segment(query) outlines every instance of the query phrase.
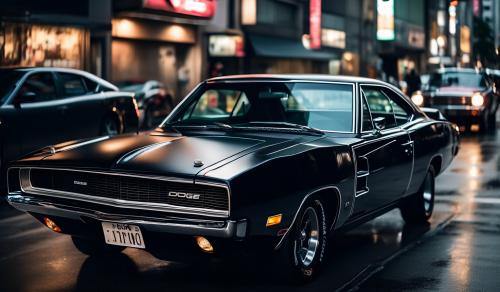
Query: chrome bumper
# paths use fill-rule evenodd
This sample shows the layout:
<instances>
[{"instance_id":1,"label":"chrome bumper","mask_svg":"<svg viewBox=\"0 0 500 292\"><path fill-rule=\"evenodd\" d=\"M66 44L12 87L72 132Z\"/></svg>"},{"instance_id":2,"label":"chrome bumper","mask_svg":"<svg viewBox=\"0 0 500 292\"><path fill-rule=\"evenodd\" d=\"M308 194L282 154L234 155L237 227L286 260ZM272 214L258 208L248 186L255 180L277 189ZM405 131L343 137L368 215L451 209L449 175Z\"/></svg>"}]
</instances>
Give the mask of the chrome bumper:
<instances>
[{"instance_id":1,"label":"chrome bumper","mask_svg":"<svg viewBox=\"0 0 500 292\"><path fill-rule=\"evenodd\" d=\"M31 212L49 216L55 216L70 219L84 223L85 221L82 217L91 218L100 221L137 225L146 230L152 232L175 234L183 235L204 236L223 238L244 238L246 235L246 229L247 225L246 220L235 221L231 220L227 220L221 221L186 219L186 223L168 222L168 219L158 218L150 218L129 216L120 214L111 214L93 210L73 207L54 203L42 198L26 195L20 192L7 195L7 201L16 209L26 212Z\"/></svg>"}]
</instances>

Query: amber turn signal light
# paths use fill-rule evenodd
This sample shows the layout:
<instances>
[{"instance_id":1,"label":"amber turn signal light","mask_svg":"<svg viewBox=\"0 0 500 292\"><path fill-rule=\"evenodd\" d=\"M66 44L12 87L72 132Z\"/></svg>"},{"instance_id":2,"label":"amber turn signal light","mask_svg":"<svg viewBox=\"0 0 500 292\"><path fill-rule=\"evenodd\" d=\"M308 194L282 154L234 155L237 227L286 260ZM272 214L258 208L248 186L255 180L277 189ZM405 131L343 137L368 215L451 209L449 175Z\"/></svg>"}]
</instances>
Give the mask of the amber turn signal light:
<instances>
[{"instance_id":1,"label":"amber turn signal light","mask_svg":"<svg viewBox=\"0 0 500 292\"><path fill-rule=\"evenodd\" d=\"M270 216L267 218L266 227L277 225L281 223L282 215L283 214L276 214L278 215L274 215Z\"/></svg>"},{"instance_id":2,"label":"amber turn signal light","mask_svg":"<svg viewBox=\"0 0 500 292\"><path fill-rule=\"evenodd\" d=\"M61 229L54 221L47 217L44 217L44 224L50 229L55 232L61 233L62 231Z\"/></svg>"},{"instance_id":3,"label":"amber turn signal light","mask_svg":"<svg viewBox=\"0 0 500 292\"><path fill-rule=\"evenodd\" d=\"M214 251L213 247L209 241L209 240L204 237L200 236L196 236L195 238L198 246L205 252L210 253L211 253Z\"/></svg>"}]
</instances>

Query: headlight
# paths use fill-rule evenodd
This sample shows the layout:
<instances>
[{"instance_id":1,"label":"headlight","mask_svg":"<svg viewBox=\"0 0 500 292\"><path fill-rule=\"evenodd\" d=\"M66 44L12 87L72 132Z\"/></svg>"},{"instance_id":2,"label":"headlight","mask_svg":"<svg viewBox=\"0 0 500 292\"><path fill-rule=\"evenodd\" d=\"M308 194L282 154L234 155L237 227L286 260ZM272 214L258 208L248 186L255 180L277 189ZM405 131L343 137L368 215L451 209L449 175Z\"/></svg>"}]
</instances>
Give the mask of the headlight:
<instances>
[{"instance_id":1,"label":"headlight","mask_svg":"<svg viewBox=\"0 0 500 292\"><path fill-rule=\"evenodd\" d=\"M474 93L472 96L471 100L471 104L478 107L483 105L484 103L484 97L479 93Z\"/></svg>"},{"instance_id":2,"label":"headlight","mask_svg":"<svg viewBox=\"0 0 500 292\"><path fill-rule=\"evenodd\" d=\"M418 106L422 106L424 102L424 98L422 94L418 91L411 96L411 100Z\"/></svg>"}]
</instances>

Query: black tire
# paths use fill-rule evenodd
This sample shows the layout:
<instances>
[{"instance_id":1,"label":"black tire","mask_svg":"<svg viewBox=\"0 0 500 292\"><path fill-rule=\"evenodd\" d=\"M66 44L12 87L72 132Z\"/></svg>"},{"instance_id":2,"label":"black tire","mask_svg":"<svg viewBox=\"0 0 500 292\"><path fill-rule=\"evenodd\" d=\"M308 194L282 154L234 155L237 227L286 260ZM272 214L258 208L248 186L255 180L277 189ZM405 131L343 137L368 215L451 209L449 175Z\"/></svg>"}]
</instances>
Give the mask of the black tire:
<instances>
[{"instance_id":1,"label":"black tire","mask_svg":"<svg viewBox=\"0 0 500 292\"><path fill-rule=\"evenodd\" d=\"M479 129L481 133L485 133L489 132L490 128L490 119L488 114L486 113L484 113L483 116L480 117L480 121L479 126L480 124L480 129Z\"/></svg>"},{"instance_id":2,"label":"black tire","mask_svg":"<svg viewBox=\"0 0 500 292\"><path fill-rule=\"evenodd\" d=\"M112 136L120 134L121 134L122 130L119 122L117 118L112 116L108 116L103 119L103 120L101 124L100 131L100 135L105 136L103 135Z\"/></svg>"},{"instance_id":3,"label":"black tire","mask_svg":"<svg viewBox=\"0 0 500 292\"><path fill-rule=\"evenodd\" d=\"M428 221L432 215L434 206L435 190L435 169L431 165L422 184L417 193L414 194L404 199L401 204L400 207L401 214L404 220L408 224L417 224L424 223Z\"/></svg>"},{"instance_id":4,"label":"black tire","mask_svg":"<svg viewBox=\"0 0 500 292\"><path fill-rule=\"evenodd\" d=\"M314 278L318 273L325 258L327 238L327 224L325 212L323 205L319 200L315 199L306 202L298 213L295 223L291 228L280 249L277 251L274 259L276 267L275 271L280 271L285 279L295 282L305 282Z\"/></svg>"},{"instance_id":5,"label":"black tire","mask_svg":"<svg viewBox=\"0 0 500 292\"><path fill-rule=\"evenodd\" d=\"M91 256L104 256L111 255L119 253L126 248L122 246L109 245L103 242L95 240L80 237L72 236L72 240L75 247L82 253Z\"/></svg>"}]
</instances>

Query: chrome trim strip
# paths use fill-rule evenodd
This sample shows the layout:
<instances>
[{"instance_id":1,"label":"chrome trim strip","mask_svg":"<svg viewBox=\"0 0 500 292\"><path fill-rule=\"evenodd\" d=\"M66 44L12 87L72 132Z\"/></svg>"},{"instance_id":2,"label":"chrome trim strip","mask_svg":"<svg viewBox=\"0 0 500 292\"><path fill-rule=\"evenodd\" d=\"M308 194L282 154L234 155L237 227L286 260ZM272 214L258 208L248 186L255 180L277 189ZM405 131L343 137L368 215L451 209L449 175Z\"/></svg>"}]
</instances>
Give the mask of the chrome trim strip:
<instances>
[{"instance_id":1,"label":"chrome trim strip","mask_svg":"<svg viewBox=\"0 0 500 292\"><path fill-rule=\"evenodd\" d=\"M326 189L335 189L337 194L338 194L339 204L339 209L338 209L336 217L333 223L332 222L332 227L338 220L340 213L342 202L342 196L340 191L338 187L334 186L326 186L314 190L314 191L309 192L302 200L294 216L292 221L284 235L283 235L278 243L275 247L274 249L277 250L280 248L283 243L284 240L287 236L292 226L294 225L297 218L298 214L302 208L303 205L310 196L316 193Z\"/></svg>"},{"instance_id":2,"label":"chrome trim strip","mask_svg":"<svg viewBox=\"0 0 500 292\"><path fill-rule=\"evenodd\" d=\"M100 221L139 225L146 230L154 232L163 232L176 234L193 235L210 236L224 238L230 238L236 236L239 222L230 220L218 221L211 221L201 220L198 222L193 220L191 223L181 223L167 222L168 219L144 217L138 218L133 218L122 215L105 213L95 211L88 209L73 210L65 208L68 206L55 204L43 200L43 199L27 196L20 194L14 194L7 197L9 204L22 211L40 213L40 214L57 216L82 221L81 215ZM246 229L240 231L240 237L246 237ZM219 224L224 226L219 227L214 226Z\"/></svg>"},{"instance_id":3,"label":"chrome trim strip","mask_svg":"<svg viewBox=\"0 0 500 292\"><path fill-rule=\"evenodd\" d=\"M227 185L220 183L201 181L194 181L186 179L154 176L147 176L109 172L104 172L68 169L33 167L20 167L20 179L21 189L24 193L47 196L51 196L66 199L72 199L111 206L124 208L135 209L150 210L164 212L217 217L226 218L230 216L230 191ZM62 191L33 187L30 180L30 175L31 169L37 169L56 170L80 172L133 177L166 181L194 184L200 184L214 186L224 188L228 197L228 211L201 208L185 207L162 203L154 203L135 201L107 198Z\"/></svg>"}]
</instances>

